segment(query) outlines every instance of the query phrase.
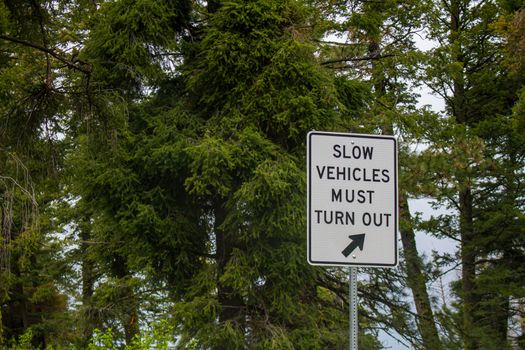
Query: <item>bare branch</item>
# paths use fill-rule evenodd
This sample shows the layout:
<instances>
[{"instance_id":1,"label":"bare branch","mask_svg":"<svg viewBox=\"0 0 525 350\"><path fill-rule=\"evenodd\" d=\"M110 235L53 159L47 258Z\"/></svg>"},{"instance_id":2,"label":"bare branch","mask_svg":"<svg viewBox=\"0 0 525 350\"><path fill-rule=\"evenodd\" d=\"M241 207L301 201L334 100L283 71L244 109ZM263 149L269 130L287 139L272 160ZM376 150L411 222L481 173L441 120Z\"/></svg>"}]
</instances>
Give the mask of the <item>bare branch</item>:
<instances>
[{"instance_id":1,"label":"bare branch","mask_svg":"<svg viewBox=\"0 0 525 350\"><path fill-rule=\"evenodd\" d=\"M385 55L380 55L376 56L376 55L372 56L368 56L352 58L344 58L328 60L320 63L322 64L320 65L327 65L336 63L349 62L366 61L377 60L390 57L394 57L396 55L392 54L387 54Z\"/></svg>"},{"instance_id":2,"label":"bare branch","mask_svg":"<svg viewBox=\"0 0 525 350\"><path fill-rule=\"evenodd\" d=\"M74 63L66 59L60 55L54 50L26 41L4 35L0 35L0 39L26 46L30 47L50 55L56 59L63 63L68 67L79 71L87 75L90 75L92 71L91 65L81 66Z\"/></svg>"}]
</instances>

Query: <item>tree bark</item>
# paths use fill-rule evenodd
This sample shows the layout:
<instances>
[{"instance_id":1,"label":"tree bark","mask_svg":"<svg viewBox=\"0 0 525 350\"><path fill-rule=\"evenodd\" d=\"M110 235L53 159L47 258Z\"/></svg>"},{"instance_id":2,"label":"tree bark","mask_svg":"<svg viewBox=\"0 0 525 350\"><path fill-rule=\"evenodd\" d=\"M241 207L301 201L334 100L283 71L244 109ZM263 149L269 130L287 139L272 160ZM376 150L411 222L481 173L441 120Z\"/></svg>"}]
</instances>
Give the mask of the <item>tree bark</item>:
<instances>
[{"instance_id":1,"label":"tree bark","mask_svg":"<svg viewBox=\"0 0 525 350\"><path fill-rule=\"evenodd\" d=\"M475 291L475 278L476 274L475 269L476 254L472 242L473 237L472 222L472 204L471 189L469 188L460 191L460 224L461 246L460 250L462 269L462 282L463 304L463 318L464 350L476 350L480 347L475 334L475 312L477 305L477 299Z\"/></svg>"},{"instance_id":2,"label":"tree bark","mask_svg":"<svg viewBox=\"0 0 525 350\"><path fill-rule=\"evenodd\" d=\"M126 346L132 343L134 337L140 333L138 322L138 313L137 308L138 308L136 296L132 287L128 285L127 280L123 284L118 286L121 303L125 305L126 312L122 313L121 320L124 330ZM123 280L130 276L128 268L124 258L116 256L113 268L116 276L120 279Z\"/></svg>"},{"instance_id":3,"label":"tree bark","mask_svg":"<svg viewBox=\"0 0 525 350\"><path fill-rule=\"evenodd\" d=\"M93 310L92 299L94 291L94 284L95 280L94 269L94 264L88 253L88 244L84 242L90 241L90 236L89 231L82 229L80 235L82 242L80 246L82 257L81 255L82 268L81 266L82 278L82 304L83 306L81 326L82 327L81 334L81 344L84 348L89 344L94 330L93 317Z\"/></svg>"},{"instance_id":4,"label":"tree bark","mask_svg":"<svg viewBox=\"0 0 525 350\"><path fill-rule=\"evenodd\" d=\"M133 291L129 292L133 299L132 301L132 305L128 314L126 314L123 320L123 324L124 328L126 345L130 345L132 342L134 337L140 333L138 322L138 316L136 302L135 297ZM129 287L125 287L129 290L132 289Z\"/></svg>"},{"instance_id":5,"label":"tree bark","mask_svg":"<svg viewBox=\"0 0 525 350\"><path fill-rule=\"evenodd\" d=\"M215 207L215 220L214 227L216 238L217 260L217 277L218 299L221 309L219 315L219 322L223 323L229 321L231 321L242 327L244 320L244 304L241 296L237 294L232 287L224 284L221 279L231 258L235 244L233 237L226 232L221 226L226 218L226 211L222 203L218 203Z\"/></svg>"},{"instance_id":6,"label":"tree bark","mask_svg":"<svg viewBox=\"0 0 525 350\"><path fill-rule=\"evenodd\" d=\"M423 270L423 264L417 250L415 235L411 222L411 218L406 194L401 189L399 199L399 205L400 219L402 223L400 226L400 232L407 271L407 283L412 292L415 305L418 317L418 327L422 337L423 345L424 349L433 350L440 350L443 348L438 333L435 320L426 285L426 276Z\"/></svg>"},{"instance_id":7,"label":"tree bark","mask_svg":"<svg viewBox=\"0 0 525 350\"><path fill-rule=\"evenodd\" d=\"M411 216L409 209L406 192L402 188L399 192L399 214L401 223L399 228L405 257L408 287L411 289L418 317L417 322L419 331L421 335L424 348L428 350L442 350L442 345L438 333L431 304L426 285L426 278L423 268L422 262L417 250L415 235L411 222ZM372 73L374 81L374 87L375 91L378 96L383 96L387 93L386 80L382 70L376 67L377 63L372 60ZM381 50L380 46L377 42L371 41L368 47L369 56L376 57L381 55ZM383 133L393 135L394 131L392 123L383 126Z\"/></svg>"},{"instance_id":8,"label":"tree bark","mask_svg":"<svg viewBox=\"0 0 525 350\"><path fill-rule=\"evenodd\" d=\"M520 321L521 335L517 338L518 344L518 349L521 350L525 350L525 299L522 299L518 301L519 305L518 307L520 312Z\"/></svg>"},{"instance_id":9,"label":"tree bark","mask_svg":"<svg viewBox=\"0 0 525 350\"><path fill-rule=\"evenodd\" d=\"M464 350L475 350L479 349L479 344L475 330L475 313L477 305L476 289L475 285L476 269L475 271L476 253L473 243L474 236L473 227L473 202L469 178L460 178L459 202L460 220L460 238L461 242L460 253L462 272L463 316ZM465 64L462 52L461 43L456 44L460 34L461 28L461 19L464 14L461 8L461 0L453 0L450 4L450 41L453 48L452 57L453 61ZM457 122L464 125L468 124L465 102L465 85L464 76L459 74L453 77L453 96L452 111Z\"/></svg>"}]
</instances>

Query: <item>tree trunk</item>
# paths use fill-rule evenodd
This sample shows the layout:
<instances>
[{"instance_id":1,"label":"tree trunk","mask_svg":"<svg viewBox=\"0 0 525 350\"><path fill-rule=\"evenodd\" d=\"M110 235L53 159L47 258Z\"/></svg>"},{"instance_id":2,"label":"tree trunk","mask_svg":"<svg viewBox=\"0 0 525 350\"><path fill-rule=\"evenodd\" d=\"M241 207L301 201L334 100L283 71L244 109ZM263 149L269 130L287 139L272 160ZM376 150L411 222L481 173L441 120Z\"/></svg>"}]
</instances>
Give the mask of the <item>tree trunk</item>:
<instances>
[{"instance_id":1,"label":"tree trunk","mask_svg":"<svg viewBox=\"0 0 525 350\"><path fill-rule=\"evenodd\" d=\"M29 316L27 298L25 294L25 288L21 282L15 282L10 291L11 297L7 303L7 316L5 321L6 329L11 331L7 334L9 338L13 337L16 338L23 334L29 326ZM13 263L12 269L12 273L15 279L20 277L20 272L17 265Z\"/></svg>"},{"instance_id":2,"label":"tree trunk","mask_svg":"<svg viewBox=\"0 0 525 350\"><path fill-rule=\"evenodd\" d=\"M129 313L125 314L123 321L125 336L126 345L131 345L134 337L140 333L138 322L138 315L137 311L136 300L133 292L130 287L126 287L127 293L131 295L132 299L132 304L130 308Z\"/></svg>"},{"instance_id":3,"label":"tree trunk","mask_svg":"<svg viewBox=\"0 0 525 350\"><path fill-rule=\"evenodd\" d=\"M459 198L460 224L460 237L461 243L460 252L462 271L463 317L464 350L475 350L479 349L479 343L475 334L475 313L477 305L475 282L476 273L475 269L476 253L473 243L474 236L473 227L473 203L471 189L468 178L464 178L460 184ZM450 40L453 47L452 58L453 62L465 63L462 51L461 44L454 45L459 38L461 27L461 19L464 14L461 8L460 0L452 0L450 7ZM465 83L463 74L459 74L453 77L453 97L452 110L455 118L458 123L468 125L467 114L465 108Z\"/></svg>"},{"instance_id":4,"label":"tree trunk","mask_svg":"<svg viewBox=\"0 0 525 350\"><path fill-rule=\"evenodd\" d=\"M1 260L3 265L0 269L5 270L0 272L12 275L14 283L1 286L6 289L1 291L7 296L8 299L0 300L6 307L7 312L1 324L0 322L0 327L5 327L6 332L5 337L8 342L11 338L16 338L23 334L29 326L29 318L26 292L24 286L21 281L21 272L17 263L19 257L16 253L15 256L11 257L10 247L8 245L11 240L16 238L18 234L11 231L12 223L12 208L4 208L3 205L1 209L2 217L2 241L5 251L1 252L3 255ZM3 328L0 333L3 334ZM4 193L8 196L12 195Z\"/></svg>"},{"instance_id":5,"label":"tree trunk","mask_svg":"<svg viewBox=\"0 0 525 350\"><path fill-rule=\"evenodd\" d=\"M214 228L216 237L217 257L217 275L218 299L221 309L219 316L219 322L223 323L229 321L235 322L238 326L242 326L244 322L243 316L244 314L244 310L242 297L236 293L232 287L221 282L221 278L224 273L228 263L231 258L234 246L234 238L226 232L221 226L223 223L226 216L226 211L222 203L216 205L215 210L215 221Z\"/></svg>"},{"instance_id":6,"label":"tree trunk","mask_svg":"<svg viewBox=\"0 0 525 350\"><path fill-rule=\"evenodd\" d=\"M130 345L132 342L134 337L140 333L138 322L137 300L133 288L129 286L127 281L125 281L130 275L124 258L119 256L115 258L115 262L113 267L116 277L124 281L122 285L117 286L119 289L119 294L121 302L125 307L126 311L121 315L121 320L124 330L126 345Z\"/></svg>"},{"instance_id":7,"label":"tree trunk","mask_svg":"<svg viewBox=\"0 0 525 350\"><path fill-rule=\"evenodd\" d=\"M475 332L475 313L477 305L477 299L475 289L475 266L476 254L473 246L472 213L472 200L470 187L460 192L460 223L461 245L462 282L463 304L463 318L464 346L465 350L477 350L479 346Z\"/></svg>"},{"instance_id":8,"label":"tree trunk","mask_svg":"<svg viewBox=\"0 0 525 350\"><path fill-rule=\"evenodd\" d=\"M1 348L4 344L3 329L3 327L2 312L0 308L0 346Z\"/></svg>"},{"instance_id":9,"label":"tree trunk","mask_svg":"<svg viewBox=\"0 0 525 350\"><path fill-rule=\"evenodd\" d=\"M81 343L82 347L87 347L92 337L94 327L93 320L93 313L92 298L94 291L94 284L95 280L94 269L94 264L88 253L88 244L85 242L89 241L90 237L89 231L85 230L81 230L80 237L82 241L80 245L81 253L81 259L82 265L81 269L82 275L82 303L83 307L81 325Z\"/></svg>"},{"instance_id":10,"label":"tree trunk","mask_svg":"<svg viewBox=\"0 0 525 350\"><path fill-rule=\"evenodd\" d=\"M404 251L407 270L407 283L412 292L415 305L418 317L417 323L421 335L424 348L428 350L442 350L442 345L438 333L426 285L426 278L423 268L422 262L417 250L415 236L413 228L411 224L411 218L406 193L402 188L399 192L399 214L401 223L399 228ZM378 64L373 60L373 66L372 73L374 81L374 88L376 93L379 97L386 94L386 79L381 68L375 67ZM371 41L368 45L369 57L379 57L381 53L380 45L376 42ZM393 135L394 131L392 123L383 126L383 133Z\"/></svg>"},{"instance_id":11,"label":"tree trunk","mask_svg":"<svg viewBox=\"0 0 525 350\"><path fill-rule=\"evenodd\" d=\"M417 249L414 230L411 224L411 220L407 198L405 193L401 189L399 200L401 225L400 226L400 232L407 271L407 283L412 292L418 317L418 327L422 337L423 345L424 349L431 350L442 350L442 345L438 333L426 285L426 276L423 270L423 265Z\"/></svg>"},{"instance_id":12,"label":"tree trunk","mask_svg":"<svg viewBox=\"0 0 525 350\"><path fill-rule=\"evenodd\" d=\"M517 338L518 348L520 350L525 350L525 299L521 298L518 302L520 326L521 330L521 335Z\"/></svg>"}]
</instances>

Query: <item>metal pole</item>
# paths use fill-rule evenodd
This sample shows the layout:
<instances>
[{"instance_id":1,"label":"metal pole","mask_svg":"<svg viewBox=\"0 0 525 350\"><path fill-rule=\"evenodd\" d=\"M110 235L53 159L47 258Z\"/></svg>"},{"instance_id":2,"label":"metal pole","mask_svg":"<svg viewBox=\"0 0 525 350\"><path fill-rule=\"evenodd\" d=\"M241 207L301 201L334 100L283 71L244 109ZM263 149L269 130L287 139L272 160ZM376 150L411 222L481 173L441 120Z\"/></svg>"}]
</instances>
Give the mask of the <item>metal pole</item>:
<instances>
[{"instance_id":1,"label":"metal pole","mask_svg":"<svg viewBox=\"0 0 525 350\"><path fill-rule=\"evenodd\" d=\"M358 350L358 320L357 297L357 267L350 267L349 270L349 332L350 350Z\"/></svg>"}]
</instances>

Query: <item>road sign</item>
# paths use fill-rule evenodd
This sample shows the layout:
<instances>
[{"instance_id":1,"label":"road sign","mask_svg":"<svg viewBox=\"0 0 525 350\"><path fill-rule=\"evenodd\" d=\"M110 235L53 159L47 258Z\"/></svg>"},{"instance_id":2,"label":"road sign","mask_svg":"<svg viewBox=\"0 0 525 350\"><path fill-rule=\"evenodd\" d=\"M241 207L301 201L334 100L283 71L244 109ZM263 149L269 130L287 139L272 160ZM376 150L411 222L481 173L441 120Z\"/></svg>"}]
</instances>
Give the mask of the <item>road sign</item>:
<instances>
[{"instance_id":1,"label":"road sign","mask_svg":"<svg viewBox=\"0 0 525 350\"><path fill-rule=\"evenodd\" d=\"M397 265L398 196L397 189L397 140L391 136L325 132L313 131L307 135L307 230L308 262L314 265L346 265L388 267Z\"/></svg>"}]
</instances>

